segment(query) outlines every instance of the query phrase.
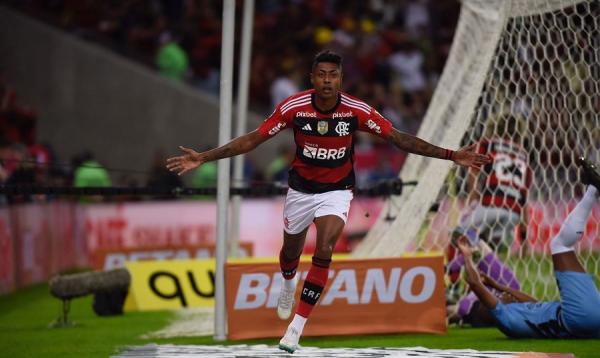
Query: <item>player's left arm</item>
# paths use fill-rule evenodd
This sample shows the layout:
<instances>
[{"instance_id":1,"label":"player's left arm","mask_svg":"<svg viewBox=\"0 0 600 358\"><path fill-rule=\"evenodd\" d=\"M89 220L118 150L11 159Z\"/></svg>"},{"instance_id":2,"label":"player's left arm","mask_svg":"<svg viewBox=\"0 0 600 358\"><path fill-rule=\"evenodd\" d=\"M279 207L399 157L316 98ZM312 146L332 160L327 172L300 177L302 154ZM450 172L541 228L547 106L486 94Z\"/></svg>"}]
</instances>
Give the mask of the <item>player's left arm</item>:
<instances>
[{"instance_id":1,"label":"player's left arm","mask_svg":"<svg viewBox=\"0 0 600 358\"><path fill-rule=\"evenodd\" d=\"M475 151L476 144L464 147L456 151L454 151L436 146L415 136L402 132L392 127L386 138L389 142L393 144L398 148L407 152L420 155L434 158L451 160L460 165L464 166L477 168L490 162L490 157L480 154Z\"/></svg>"},{"instance_id":2,"label":"player's left arm","mask_svg":"<svg viewBox=\"0 0 600 358\"><path fill-rule=\"evenodd\" d=\"M429 157L442 159L451 160L460 165L468 167L479 167L490 162L490 157L475 152L476 143L470 146L464 147L457 151L441 148L410 134L399 131L392 126L391 122L384 118L378 111L371 107L370 112L366 115L359 113L359 130L366 131L383 138L397 147L402 150L411 153Z\"/></svg>"},{"instance_id":3,"label":"player's left arm","mask_svg":"<svg viewBox=\"0 0 600 358\"><path fill-rule=\"evenodd\" d=\"M517 290L507 286L504 286L504 291L509 293L514 297L520 302L539 302L536 298L529 295L524 292Z\"/></svg>"},{"instance_id":4,"label":"player's left arm","mask_svg":"<svg viewBox=\"0 0 600 358\"><path fill-rule=\"evenodd\" d=\"M538 302L537 299L519 290L513 288L509 286L502 285L500 284L484 272L479 272L480 275L484 284L497 290L500 291L509 293L511 295L520 302Z\"/></svg>"},{"instance_id":5,"label":"player's left arm","mask_svg":"<svg viewBox=\"0 0 600 358\"><path fill-rule=\"evenodd\" d=\"M465 259L465 263L466 281L469 285L470 289L474 292L484 306L490 309L494 309L498 303L498 301L494 294L485 286L480 274L474 263L472 258L473 250L469 245L465 237L462 238L457 241L457 247Z\"/></svg>"}]
</instances>

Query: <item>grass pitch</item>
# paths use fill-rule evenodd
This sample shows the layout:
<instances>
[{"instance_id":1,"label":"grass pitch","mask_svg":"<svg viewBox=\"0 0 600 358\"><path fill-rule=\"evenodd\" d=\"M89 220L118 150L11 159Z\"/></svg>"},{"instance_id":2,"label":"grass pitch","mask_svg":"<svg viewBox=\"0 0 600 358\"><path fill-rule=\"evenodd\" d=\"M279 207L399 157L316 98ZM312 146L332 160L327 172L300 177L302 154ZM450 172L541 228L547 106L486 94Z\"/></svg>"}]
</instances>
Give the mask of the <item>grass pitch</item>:
<instances>
[{"instance_id":1,"label":"grass pitch","mask_svg":"<svg viewBox=\"0 0 600 358\"><path fill-rule=\"evenodd\" d=\"M173 312L156 312L130 313L115 317L97 317L92 310L92 297L87 297L73 300L71 307L71 319L77 324L72 328L49 328L49 324L58 317L62 306L58 300L50 296L47 285L38 285L10 295L0 296L0 356L7 357L107 357L118 352L119 347L152 343L163 344L223 344L213 341L212 337L187 337L164 339L141 339L141 335L157 330L165 326L173 316ZM421 346L429 348L450 349L465 349L515 351L560 352L574 353L578 357L597 357L600 350L600 340L518 340L508 339L495 329L476 329L451 327L446 335L426 335L422 334L303 338L300 343L305 346L328 347L410 347ZM279 339L264 339L260 340L224 342L224 344L260 344L276 345Z\"/></svg>"}]
</instances>

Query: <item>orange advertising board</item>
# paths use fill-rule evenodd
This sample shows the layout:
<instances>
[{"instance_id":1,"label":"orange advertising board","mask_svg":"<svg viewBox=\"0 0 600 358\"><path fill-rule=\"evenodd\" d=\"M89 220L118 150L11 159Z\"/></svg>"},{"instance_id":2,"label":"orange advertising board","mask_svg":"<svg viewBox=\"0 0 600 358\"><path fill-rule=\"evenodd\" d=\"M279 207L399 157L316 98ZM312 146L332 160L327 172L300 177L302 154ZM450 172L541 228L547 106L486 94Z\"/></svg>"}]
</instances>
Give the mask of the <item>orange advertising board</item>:
<instances>
[{"instance_id":1,"label":"orange advertising board","mask_svg":"<svg viewBox=\"0 0 600 358\"><path fill-rule=\"evenodd\" d=\"M334 260L331 267L328 284L312 313L304 330L303 336L341 335L410 332L433 333L446 333L446 319L442 256L425 257L413 257L370 259L352 259ZM284 334L290 320L282 321L277 317L276 310L278 294L283 280L277 263L228 263L226 267L226 292L229 339L242 339L272 337L279 337ZM302 261L297 272L304 279L310 266L310 261ZM302 280L296 292L296 304L299 302Z\"/></svg>"}]
</instances>

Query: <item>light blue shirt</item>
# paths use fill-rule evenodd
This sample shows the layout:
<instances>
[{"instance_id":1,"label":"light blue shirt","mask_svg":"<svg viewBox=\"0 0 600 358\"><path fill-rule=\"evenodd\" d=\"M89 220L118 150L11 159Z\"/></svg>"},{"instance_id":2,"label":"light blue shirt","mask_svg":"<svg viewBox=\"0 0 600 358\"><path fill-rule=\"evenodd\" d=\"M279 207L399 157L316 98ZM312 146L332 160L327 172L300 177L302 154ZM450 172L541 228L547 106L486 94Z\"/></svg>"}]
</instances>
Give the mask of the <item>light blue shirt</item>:
<instances>
[{"instance_id":1,"label":"light blue shirt","mask_svg":"<svg viewBox=\"0 0 600 358\"><path fill-rule=\"evenodd\" d=\"M501 331L508 336L519 338L572 338L574 336L568 332L564 326L561 316L561 302L557 301L551 301L547 302L537 302L517 303L503 304L498 302L496 308L491 311L497 322Z\"/></svg>"}]
</instances>

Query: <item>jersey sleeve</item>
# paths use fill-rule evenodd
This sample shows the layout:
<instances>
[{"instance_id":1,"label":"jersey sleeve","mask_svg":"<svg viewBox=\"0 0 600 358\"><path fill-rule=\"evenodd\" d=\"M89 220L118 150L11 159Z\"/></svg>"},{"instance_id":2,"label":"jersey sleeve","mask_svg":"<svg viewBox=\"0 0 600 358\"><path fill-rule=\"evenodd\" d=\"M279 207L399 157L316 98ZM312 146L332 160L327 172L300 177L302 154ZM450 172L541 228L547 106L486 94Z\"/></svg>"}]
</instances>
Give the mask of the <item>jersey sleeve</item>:
<instances>
[{"instance_id":1,"label":"jersey sleeve","mask_svg":"<svg viewBox=\"0 0 600 358\"><path fill-rule=\"evenodd\" d=\"M386 138L391 131L393 127L391 122L382 116L378 111L371 107L370 114L365 114L361 113L358 118L359 122L358 130L370 133L374 135L378 136L382 138Z\"/></svg>"},{"instance_id":2,"label":"jersey sleeve","mask_svg":"<svg viewBox=\"0 0 600 358\"><path fill-rule=\"evenodd\" d=\"M292 118L289 111L285 114L282 114L281 107L284 102L280 103L270 116L266 119L261 124L258 128L258 131L261 136L265 138L273 137L282 130L286 129L291 127L292 122Z\"/></svg>"}]
</instances>

